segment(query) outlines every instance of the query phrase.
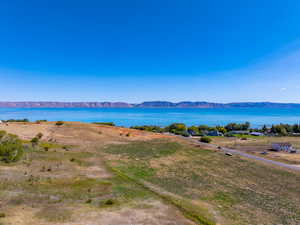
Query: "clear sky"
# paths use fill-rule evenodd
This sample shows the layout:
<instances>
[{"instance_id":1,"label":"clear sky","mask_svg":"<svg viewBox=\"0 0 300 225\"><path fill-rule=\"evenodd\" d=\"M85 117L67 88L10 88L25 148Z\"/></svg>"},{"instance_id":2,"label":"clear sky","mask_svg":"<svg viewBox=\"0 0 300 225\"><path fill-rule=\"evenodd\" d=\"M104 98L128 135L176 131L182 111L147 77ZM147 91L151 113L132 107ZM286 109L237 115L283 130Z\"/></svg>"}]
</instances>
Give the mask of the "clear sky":
<instances>
[{"instance_id":1,"label":"clear sky","mask_svg":"<svg viewBox=\"0 0 300 225\"><path fill-rule=\"evenodd\" d=\"M0 86L1 90L0 101L115 101L138 102L152 100L162 100L179 101L183 100L225 102L250 101L300 102L300 0L138 0L111 0L107 1L97 0L2 0L0 8Z\"/></svg>"}]
</instances>

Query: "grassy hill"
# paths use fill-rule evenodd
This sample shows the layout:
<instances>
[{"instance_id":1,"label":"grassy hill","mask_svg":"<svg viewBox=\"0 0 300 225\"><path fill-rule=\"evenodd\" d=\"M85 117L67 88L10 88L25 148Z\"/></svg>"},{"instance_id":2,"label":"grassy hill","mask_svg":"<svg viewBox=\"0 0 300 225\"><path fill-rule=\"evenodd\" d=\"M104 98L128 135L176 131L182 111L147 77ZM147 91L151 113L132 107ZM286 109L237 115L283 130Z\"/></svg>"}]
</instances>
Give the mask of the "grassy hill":
<instances>
[{"instance_id":1,"label":"grassy hill","mask_svg":"<svg viewBox=\"0 0 300 225\"><path fill-rule=\"evenodd\" d=\"M145 142L136 142L121 146L117 145L110 146L105 150L107 154L114 155L110 162L113 168L120 172L129 176L138 182L146 182L156 186L158 195L162 192L166 191L171 194L167 194L172 202L177 198L179 202L184 198L184 202L181 206L180 202L179 207L187 211L193 208L191 215L195 221L211 224L219 223L222 224L297 224L300 219L300 175L295 173L278 169L236 156L229 157L217 152L197 148L186 143L181 143L169 142L164 140Z\"/></svg>"},{"instance_id":2,"label":"grassy hill","mask_svg":"<svg viewBox=\"0 0 300 225\"><path fill-rule=\"evenodd\" d=\"M169 136L124 128L93 124L75 123L64 123L60 126L44 122L39 124L31 123L12 123L0 127L2 129L18 135L28 147L24 151L23 156L19 161L8 163L0 162L0 225L37 225L62 224L66 225L107 224L143 224L147 225L166 224L173 225L210 224L283 224L296 225L300 219L300 174L235 156L229 157L217 151L203 149L192 145L188 142ZM42 138L34 148L30 140L39 133L44 133Z\"/></svg>"}]
</instances>

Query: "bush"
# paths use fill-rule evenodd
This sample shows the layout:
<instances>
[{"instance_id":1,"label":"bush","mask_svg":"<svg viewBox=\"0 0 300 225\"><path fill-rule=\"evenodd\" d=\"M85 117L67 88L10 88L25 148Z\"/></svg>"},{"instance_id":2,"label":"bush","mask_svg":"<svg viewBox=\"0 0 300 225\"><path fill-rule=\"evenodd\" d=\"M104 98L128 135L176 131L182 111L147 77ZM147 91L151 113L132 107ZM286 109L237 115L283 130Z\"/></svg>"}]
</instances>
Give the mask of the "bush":
<instances>
[{"instance_id":1,"label":"bush","mask_svg":"<svg viewBox=\"0 0 300 225\"><path fill-rule=\"evenodd\" d=\"M31 145L37 145L39 141L40 140L36 137L35 137L33 138L32 138L30 142L33 144Z\"/></svg>"},{"instance_id":2,"label":"bush","mask_svg":"<svg viewBox=\"0 0 300 225\"><path fill-rule=\"evenodd\" d=\"M43 134L42 133L38 133L34 138L32 138L30 142L31 142L33 147L37 145L38 145L38 144L40 140L43 136Z\"/></svg>"},{"instance_id":3,"label":"bush","mask_svg":"<svg viewBox=\"0 0 300 225\"><path fill-rule=\"evenodd\" d=\"M44 135L40 132L35 136L39 139L41 139L43 136Z\"/></svg>"},{"instance_id":4,"label":"bush","mask_svg":"<svg viewBox=\"0 0 300 225\"><path fill-rule=\"evenodd\" d=\"M57 121L55 124L55 125L60 126L64 124L64 122L62 121Z\"/></svg>"},{"instance_id":5,"label":"bush","mask_svg":"<svg viewBox=\"0 0 300 225\"><path fill-rule=\"evenodd\" d=\"M115 202L111 199L109 199L105 201L105 205L113 205L114 203Z\"/></svg>"},{"instance_id":6,"label":"bush","mask_svg":"<svg viewBox=\"0 0 300 225\"><path fill-rule=\"evenodd\" d=\"M207 143L213 142L212 141L212 139L208 137L204 136L206 137L201 137L200 140L200 142Z\"/></svg>"},{"instance_id":7,"label":"bush","mask_svg":"<svg viewBox=\"0 0 300 225\"><path fill-rule=\"evenodd\" d=\"M23 154L23 148L24 148L21 141L16 135L8 134L4 136L3 136L0 141L0 161L3 161L7 163L14 162L18 161L22 156Z\"/></svg>"}]
</instances>

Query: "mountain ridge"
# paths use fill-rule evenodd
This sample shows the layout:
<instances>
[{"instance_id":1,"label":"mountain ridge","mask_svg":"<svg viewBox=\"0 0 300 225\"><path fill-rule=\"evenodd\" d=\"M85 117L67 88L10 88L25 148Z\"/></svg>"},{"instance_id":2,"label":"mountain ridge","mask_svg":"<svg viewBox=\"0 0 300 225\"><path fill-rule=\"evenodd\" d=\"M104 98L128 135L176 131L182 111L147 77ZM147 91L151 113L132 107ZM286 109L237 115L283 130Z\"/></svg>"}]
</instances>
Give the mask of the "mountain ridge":
<instances>
[{"instance_id":1,"label":"mountain ridge","mask_svg":"<svg viewBox=\"0 0 300 225\"><path fill-rule=\"evenodd\" d=\"M48 101L0 101L0 108L300 108L300 103L285 103L263 102L242 102L222 103L218 103L202 101L183 101L175 103L168 101L148 101L140 103L134 104L136 103L116 102L70 102Z\"/></svg>"}]
</instances>

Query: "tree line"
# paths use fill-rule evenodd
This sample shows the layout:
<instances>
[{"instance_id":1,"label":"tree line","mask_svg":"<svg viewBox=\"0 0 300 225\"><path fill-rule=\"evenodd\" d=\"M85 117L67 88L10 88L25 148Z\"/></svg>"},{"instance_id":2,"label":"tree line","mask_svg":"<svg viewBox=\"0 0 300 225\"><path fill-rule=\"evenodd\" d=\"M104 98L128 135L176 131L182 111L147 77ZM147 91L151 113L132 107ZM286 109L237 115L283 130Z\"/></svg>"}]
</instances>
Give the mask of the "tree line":
<instances>
[{"instance_id":1,"label":"tree line","mask_svg":"<svg viewBox=\"0 0 300 225\"><path fill-rule=\"evenodd\" d=\"M159 133L163 133L166 132L184 136L207 136L210 132L215 131L219 132L221 135L230 136L235 132L240 131L245 133L258 132L264 135L277 136L300 135L300 124L292 124L294 125L286 124L279 124L270 126L264 125L260 128L251 128L251 124L248 122L243 123L230 123L224 126L209 126L205 125L191 126L187 126L183 123L174 123L168 126L164 127L147 125L141 126L133 126L130 128L135 129L142 130Z\"/></svg>"}]
</instances>

